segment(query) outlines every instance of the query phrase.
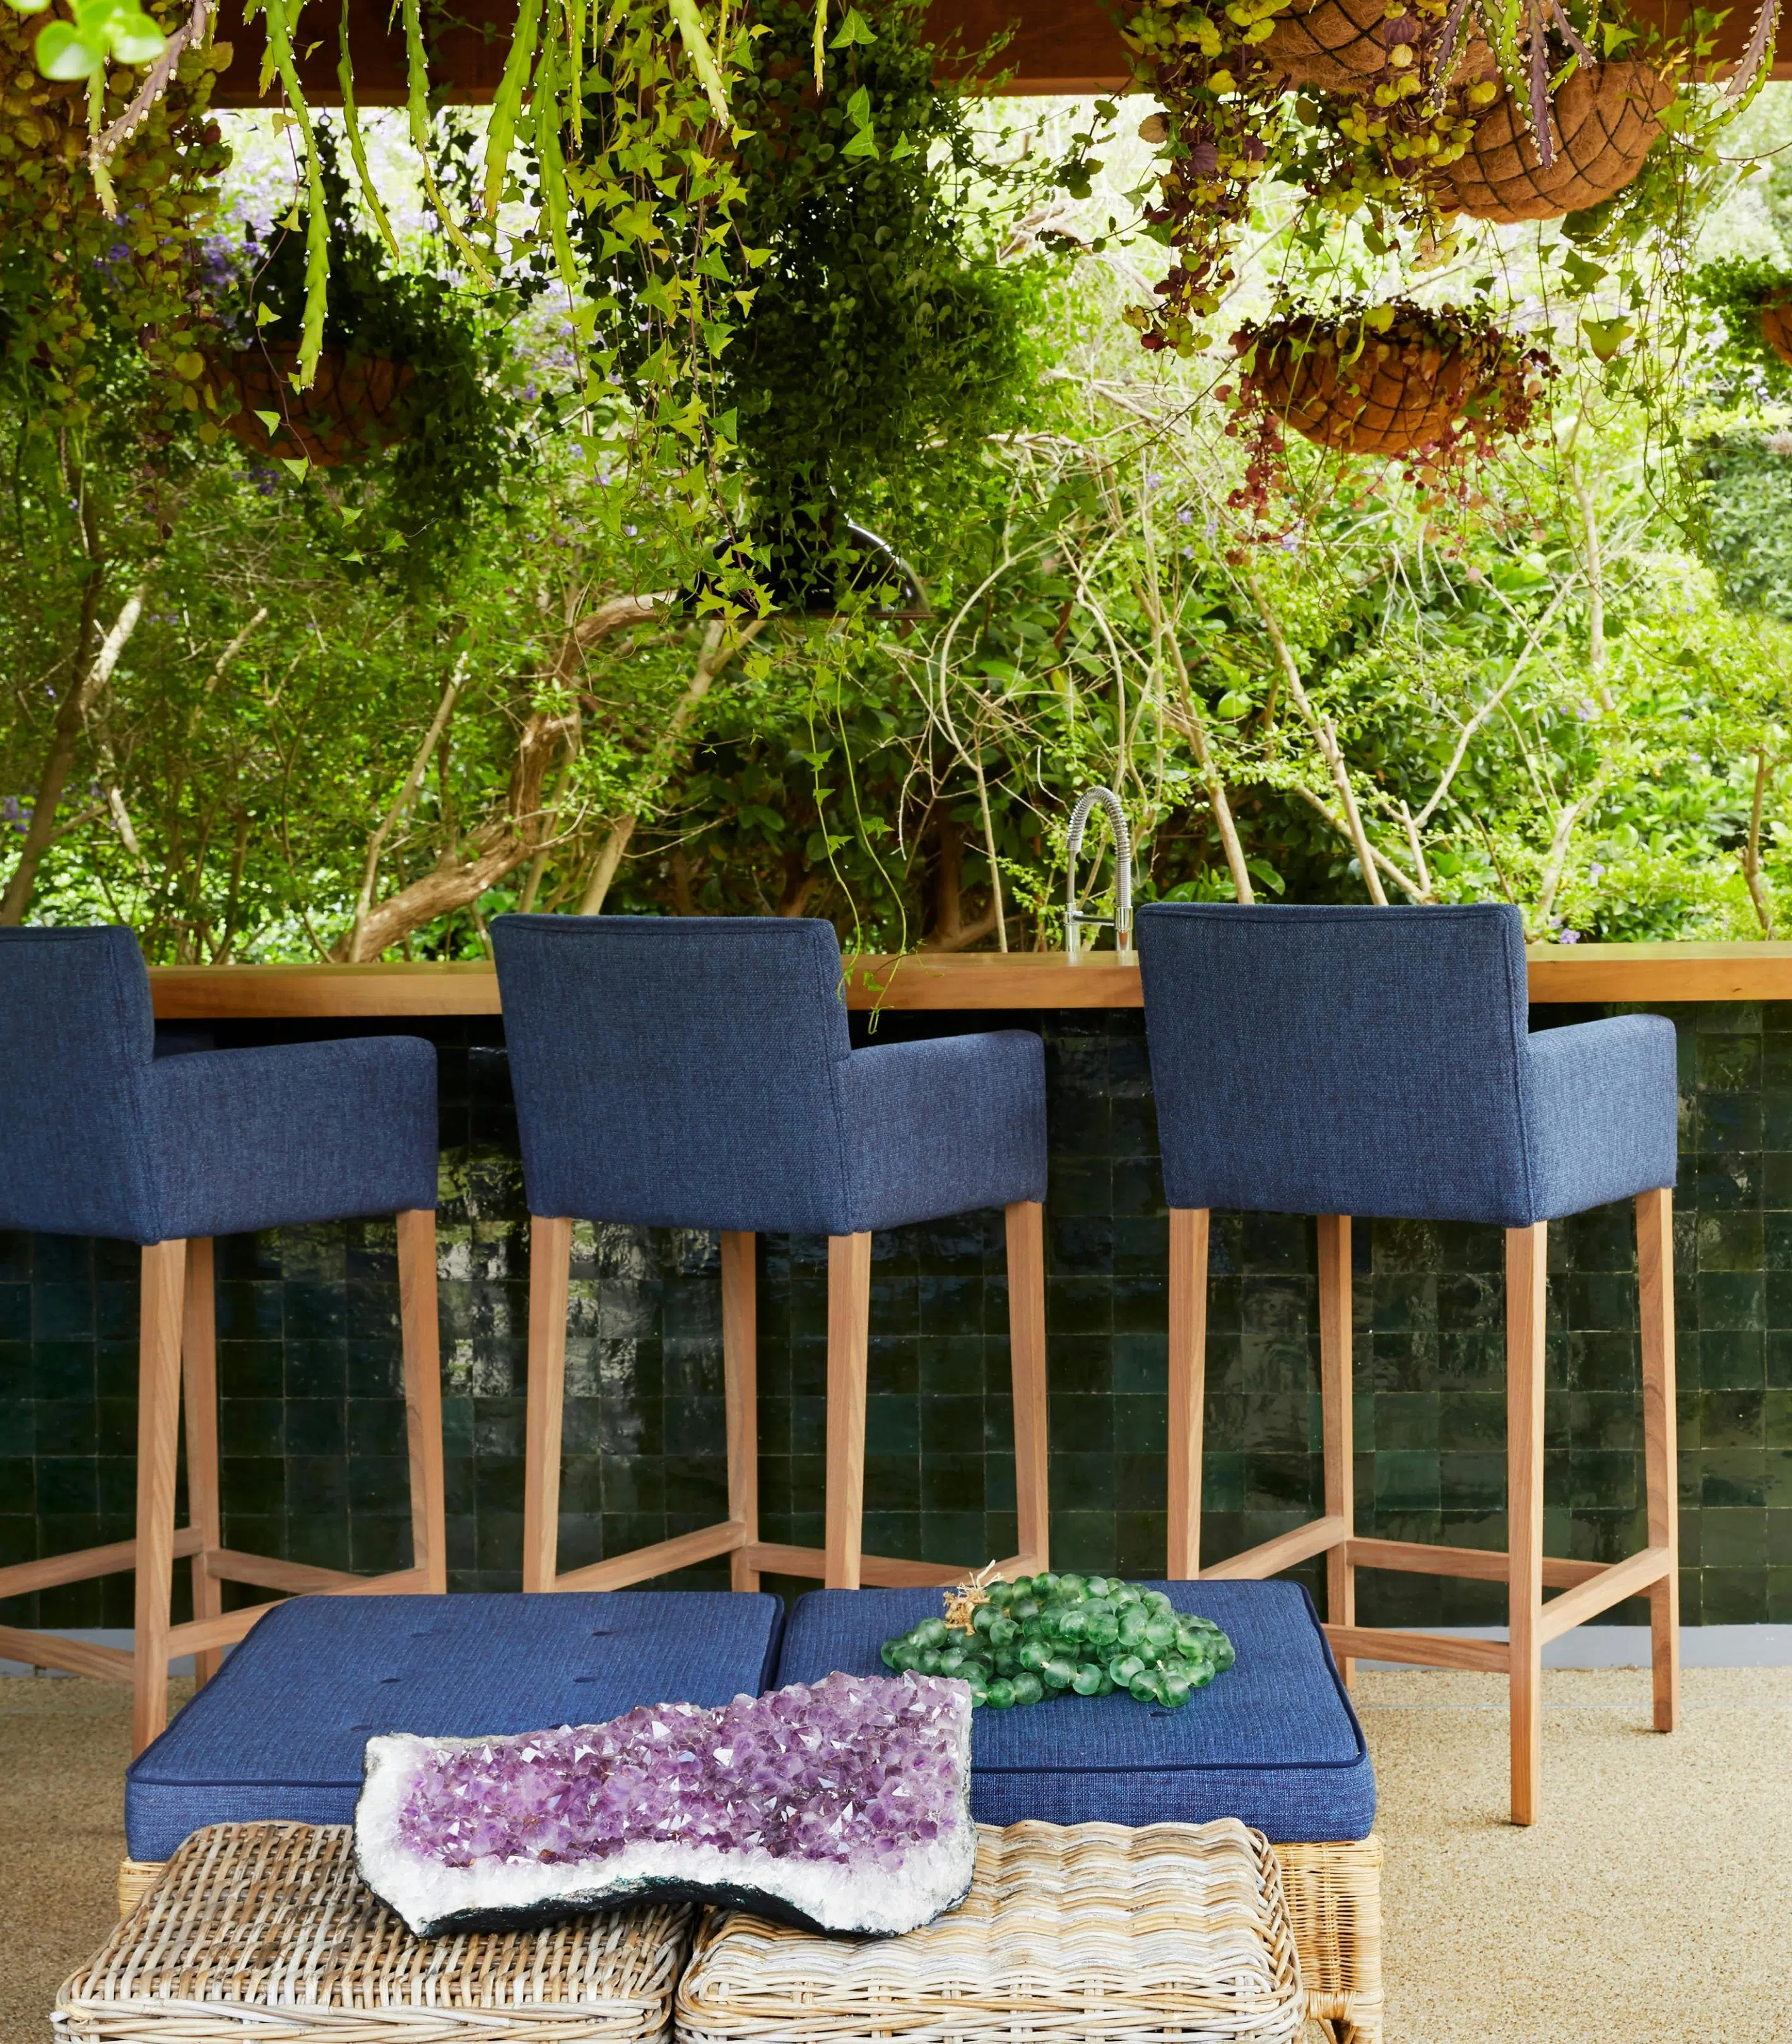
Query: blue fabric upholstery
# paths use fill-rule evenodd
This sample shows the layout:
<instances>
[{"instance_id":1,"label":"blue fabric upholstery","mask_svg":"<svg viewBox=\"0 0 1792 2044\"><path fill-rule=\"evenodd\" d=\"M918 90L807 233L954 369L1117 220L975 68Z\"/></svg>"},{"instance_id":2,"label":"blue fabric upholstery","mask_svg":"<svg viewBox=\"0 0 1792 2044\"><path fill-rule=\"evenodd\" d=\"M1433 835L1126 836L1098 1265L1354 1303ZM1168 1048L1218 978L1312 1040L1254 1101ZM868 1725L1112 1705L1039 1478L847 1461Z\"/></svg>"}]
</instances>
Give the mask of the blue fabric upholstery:
<instances>
[{"instance_id":1,"label":"blue fabric upholstery","mask_svg":"<svg viewBox=\"0 0 1792 2044\"><path fill-rule=\"evenodd\" d=\"M1157 1582L1178 1608L1213 1619L1234 1642L1236 1665L1176 1711L1142 1706L1128 1697L1060 1697L1004 1712L980 1709L973 1716L971 1809L978 1821L1001 1826L1030 1819L1062 1824L1106 1821L1132 1826L1236 1816L1276 1841L1356 1840L1369 1834L1376 1811L1374 1775L1364 1739L1306 1590L1287 1582ZM833 1671L882 1674L881 1643L942 1608L938 1589L818 1590L801 1598L788 1620L777 1682L813 1681Z\"/></svg>"},{"instance_id":2,"label":"blue fabric upholstery","mask_svg":"<svg viewBox=\"0 0 1792 2044\"><path fill-rule=\"evenodd\" d=\"M194 1830L213 1823L280 1819L329 1824L352 1821L367 1738L393 1731L446 1737L522 1732L566 1723L600 1723L647 1703L682 1700L710 1708L763 1690L771 1680L782 1623L779 1600L763 1593L619 1592L608 1593L302 1597L275 1606L126 1774L127 1850L137 1860L163 1861Z\"/></svg>"},{"instance_id":3,"label":"blue fabric upholstery","mask_svg":"<svg viewBox=\"0 0 1792 2044\"><path fill-rule=\"evenodd\" d=\"M853 1051L848 1043L837 939L827 922L799 919L503 916L492 924L529 1208L540 1215L666 1226L846 1235L1018 1201L1042 1201L1046 1183L1044 1048L1032 1032L998 1032Z\"/></svg>"},{"instance_id":4,"label":"blue fabric upholstery","mask_svg":"<svg viewBox=\"0 0 1792 2044\"><path fill-rule=\"evenodd\" d=\"M1675 1182L1677 1130L1675 1030L1665 1017L1636 1015L1530 1035L1521 919L1513 907L1271 907L1156 904L1139 912L1137 937L1167 1196L1171 1206L1475 1221L1519 1228Z\"/></svg>"},{"instance_id":5,"label":"blue fabric upholstery","mask_svg":"<svg viewBox=\"0 0 1792 2044\"><path fill-rule=\"evenodd\" d=\"M0 930L0 1227L149 1243L436 1206L437 1143L434 1047L417 1038L384 1037L250 1051L193 1051L157 1058L147 972L134 937L125 929Z\"/></svg>"}]
</instances>

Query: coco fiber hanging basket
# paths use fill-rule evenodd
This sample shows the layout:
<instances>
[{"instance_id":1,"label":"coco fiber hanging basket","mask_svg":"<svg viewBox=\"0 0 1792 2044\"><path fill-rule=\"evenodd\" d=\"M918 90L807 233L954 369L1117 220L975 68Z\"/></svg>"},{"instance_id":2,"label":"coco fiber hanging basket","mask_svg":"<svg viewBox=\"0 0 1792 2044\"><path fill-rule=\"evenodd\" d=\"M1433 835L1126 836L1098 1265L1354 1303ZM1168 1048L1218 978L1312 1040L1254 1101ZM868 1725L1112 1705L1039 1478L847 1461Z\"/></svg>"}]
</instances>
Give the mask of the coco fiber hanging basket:
<instances>
[{"instance_id":1,"label":"coco fiber hanging basket","mask_svg":"<svg viewBox=\"0 0 1792 2044\"><path fill-rule=\"evenodd\" d=\"M1781 361L1792 367L1792 301L1782 300L1763 304L1759 313L1763 339Z\"/></svg>"},{"instance_id":2,"label":"coco fiber hanging basket","mask_svg":"<svg viewBox=\"0 0 1792 2044\"><path fill-rule=\"evenodd\" d=\"M270 342L217 359L216 366L238 395L240 409L223 423L245 448L262 459L306 459L316 467L335 467L363 459L406 436L398 405L413 375L410 365L327 346L320 353L314 382L302 393L291 386L299 353L296 344ZM271 431L260 413L278 414L280 423Z\"/></svg>"},{"instance_id":3,"label":"coco fiber hanging basket","mask_svg":"<svg viewBox=\"0 0 1792 2044\"><path fill-rule=\"evenodd\" d=\"M1440 201L1475 218L1506 223L1557 217L1597 205L1627 186L1638 175L1649 148L1663 131L1659 115L1675 96L1673 83L1651 66L1639 63L1606 63L1592 69L1577 68L1553 96L1554 161L1544 170L1525 110L1505 90L1479 121L1466 152L1443 171Z\"/></svg>"},{"instance_id":4,"label":"coco fiber hanging basket","mask_svg":"<svg viewBox=\"0 0 1792 2044\"><path fill-rule=\"evenodd\" d=\"M1390 20L1386 0L1296 0L1288 12L1279 17L1263 52L1291 83L1331 93L1359 92L1387 66L1390 50L1395 42L1413 40L1419 23L1409 9Z\"/></svg>"},{"instance_id":5,"label":"coco fiber hanging basket","mask_svg":"<svg viewBox=\"0 0 1792 2044\"><path fill-rule=\"evenodd\" d=\"M1240 330L1232 345L1249 363L1240 399L1244 410L1264 422L1291 428L1310 441L1340 452L1408 458L1472 440L1479 444L1527 426L1548 367L1540 351L1523 348L1487 322L1447 309L1436 313L1405 302L1340 317L1296 312Z\"/></svg>"}]
</instances>

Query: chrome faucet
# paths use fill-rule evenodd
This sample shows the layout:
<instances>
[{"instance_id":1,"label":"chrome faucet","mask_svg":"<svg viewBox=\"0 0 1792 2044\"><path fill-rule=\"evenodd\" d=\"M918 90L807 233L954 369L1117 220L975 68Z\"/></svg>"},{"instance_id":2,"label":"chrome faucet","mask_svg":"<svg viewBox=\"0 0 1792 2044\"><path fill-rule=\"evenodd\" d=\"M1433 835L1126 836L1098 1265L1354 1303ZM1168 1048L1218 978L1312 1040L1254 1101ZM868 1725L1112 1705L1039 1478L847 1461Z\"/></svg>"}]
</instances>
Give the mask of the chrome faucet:
<instances>
[{"instance_id":1,"label":"chrome faucet","mask_svg":"<svg viewBox=\"0 0 1792 2044\"><path fill-rule=\"evenodd\" d=\"M1072 812L1067 833L1067 866L1066 927L1067 962L1079 964L1081 955L1080 930L1113 927L1119 953L1130 953L1132 920L1131 840L1124 809L1117 794L1107 787L1096 787L1083 794ZM1111 918L1085 915L1077 906L1076 866L1089 817L1099 807L1110 820L1115 840L1115 912Z\"/></svg>"}]
</instances>

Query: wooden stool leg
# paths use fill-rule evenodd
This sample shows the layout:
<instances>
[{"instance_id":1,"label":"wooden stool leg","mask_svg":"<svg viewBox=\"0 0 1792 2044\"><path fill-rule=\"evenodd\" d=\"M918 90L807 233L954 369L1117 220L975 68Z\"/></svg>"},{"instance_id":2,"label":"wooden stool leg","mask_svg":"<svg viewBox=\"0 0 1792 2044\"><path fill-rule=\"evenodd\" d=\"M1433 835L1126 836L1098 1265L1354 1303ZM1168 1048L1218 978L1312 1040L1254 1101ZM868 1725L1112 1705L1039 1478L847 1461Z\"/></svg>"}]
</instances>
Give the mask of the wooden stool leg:
<instances>
[{"instance_id":1,"label":"wooden stool leg","mask_svg":"<svg viewBox=\"0 0 1792 2044\"><path fill-rule=\"evenodd\" d=\"M447 1589L444 1483L436 1253L436 1216L432 1210L407 1210L397 1215L402 1338L413 1529L413 1566L425 1570L428 1592L444 1593Z\"/></svg>"},{"instance_id":2,"label":"wooden stool leg","mask_svg":"<svg viewBox=\"0 0 1792 2044\"><path fill-rule=\"evenodd\" d=\"M183 1239L148 1245L142 1251L141 1269L133 1729L133 1754L140 1754L165 1727L180 1398L180 1347L187 1244Z\"/></svg>"},{"instance_id":3,"label":"wooden stool leg","mask_svg":"<svg viewBox=\"0 0 1792 2044\"><path fill-rule=\"evenodd\" d=\"M1194 1579L1199 1573L1202 1439L1209 1217L1209 1209L1171 1209L1170 1212L1168 1381L1167 1577L1175 1580Z\"/></svg>"},{"instance_id":4,"label":"wooden stool leg","mask_svg":"<svg viewBox=\"0 0 1792 2044\"><path fill-rule=\"evenodd\" d=\"M1008 1204L1005 1210L1017 1519L1017 1546L1023 1573L1038 1574L1049 1570L1048 1427L1042 1205L1036 1201Z\"/></svg>"},{"instance_id":5,"label":"wooden stool leg","mask_svg":"<svg viewBox=\"0 0 1792 2044\"><path fill-rule=\"evenodd\" d=\"M751 1232L721 1231L720 1238L729 1520L743 1528L745 1546L730 1554L731 1588L736 1591L755 1592L759 1589L759 1573L747 1550L759 1543L756 1353L756 1235Z\"/></svg>"},{"instance_id":6,"label":"wooden stool leg","mask_svg":"<svg viewBox=\"0 0 1792 2044\"><path fill-rule=\"evenodd\" d=\"M1352 1389L1352 1316L1350 1216L1321 1216L1317 1221L1323 1461L1325 1515L1343 1520L1348 1537L1355 1537ZM1355 1574L1346 1546L1333 1546L1326 1554L1329 1623L1355 1627ZM1355 1660L1347 1657L1339 1661L1340 1676L1348 1686L1354 1682Z\"/></svg>"},{"instance_id":7,"label":"wooden stool leg","mask_svg":"<svg viewBox=\"0 0 1792 2044\"><path fill-rule=\"evenodd\" d=\"M1651 1547L1666 1547L1672 1558L1667 1574L1650 1588L1654 1727L1661 1732L1675 1731L1679 1721L1680 1680L1675 1359L1671 1190L1664 1189L1641 1193L1636 1201L1639 1267L1648 1540Z\"/></svg>"},{"instance_id":8,"label":"wooden stool leg","mask_svg":"<svg viewBox=\"0 0 1792 2044\"><path fill-rule=\"evenodd\" d=\"M1509 1721L1512 1822L1521 1826L1535 1823L1540 1799L1540 1676L1547 1223L1506 1231L1509 1506Z\"/></svg>"},{"instance_id":9,"label":"wooden stool leg","mask_svg":"<svg viewBox=\"0 0 1792 2044\"><path fill-rule=\"evenodd\" d=\"M829 1237L825 1581L828 1588L858 1589L860 1581L871 1239L869 1232Z\"/></svg>"},{"instance_id":10,"label":"wooden stool leg","mask_svg":"<svg viewBox=\"0 0 1792 2044\"><path fill-rule=\"evenodd\" d=\"M532 1216L524 1523L523 1589L528 1593L553 1589L557 1573L557 1536L572 1221Z\"/></svg>"},{"instance_id":11,"label":"wooden stool leg","mask_svg":"<svg viewBox=\"0 0 1792 2044\"><path fill-rule=\"evenodd\" d=\"M200 1546L190 1558L193 1617L199 1621L222 1615L222 1584L210 1569L210 1557L222 1546L218 1467L213 1244L210 1238L197 1238L187 1243L183 1320L181 1345L187 1462L188 1520L200 1535ZM202 1687L222 1666L222 1650L213 1647L194 1654L196 1680Z\"/></svg>"}]
</instances>

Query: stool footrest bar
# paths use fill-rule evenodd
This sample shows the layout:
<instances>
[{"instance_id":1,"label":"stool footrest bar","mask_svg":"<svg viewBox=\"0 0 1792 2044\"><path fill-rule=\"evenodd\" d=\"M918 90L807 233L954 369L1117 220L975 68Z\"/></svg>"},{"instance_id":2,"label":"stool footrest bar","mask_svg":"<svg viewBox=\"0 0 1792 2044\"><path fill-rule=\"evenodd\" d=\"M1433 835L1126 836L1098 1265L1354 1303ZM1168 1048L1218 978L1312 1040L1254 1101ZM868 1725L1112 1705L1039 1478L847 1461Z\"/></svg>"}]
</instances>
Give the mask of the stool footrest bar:
<instances>
[{"instance_id":1,"label":"stool footrest bar","mask_svg":"<svg viewBox=\"0 0 1792 2044\"><path fill-rule=\"evenodd\" d=\"M1509 1666L1509 1650L1506 1641L1378 1628L1326 1625L1325 1631L1335 1656L1340 1658L1365 1658L1418 1666L1434 1666L1505 1673Z\"/></svg>"},{"instance_id":2,"label":"stool footrest bar","mask_svg":"<svg viewBox=\"0 0 1792 2044\"><path fill-rule=\"evenodd\" d=\"M860 1557L860 1581L867 1587L902 1588L952 1585L976 1572L980 1564L952 1565L865 1554ZM825 1580L827 1573L825 1549L759 1543L748 1550L756 1567L764 1572ZM1020 1573L1013 1561L997 1564L999 1573Z\"/></svg>"},{"instance_id":3,"label":"stool footrest bar","mask_svg":"<svg viewBox=\"0 0 1792 2044\"><path fill-rule=\"evenodd\" d=\"M1348 1543L1348 1558L1351 1566L1506 1582L1509 1573L1507 1550L1470 1549L1412 1542L1352 1538ZM1548 1556L1542 1562L1542 1581L1546 1587L1567 1589L1595 1579L1608 1565Z\"/></svg>"},{"instance_id":4,"label":"stool footrest bar","mask_svg":"<svg viewBox=\"0 0 1792 2044\"><path fill-rule=\"evenodd\" d=\"M557 1591L598 1591L618 1589L747 1547L745 1525L740 1522L729 1520L556 1576L553 1588Z\"/></svg>"},{"instance_id":5,"label":"stool footrest bar","mask_svg":"<svg viewBox=\"0 0 1792 2044\"><path fill-rule=\"evenodd\" d=\"M69 1639L27 1629L0 1627L0 1658L17 1660L35 1666L52 1668L70 1673L113 1681L131 1679L133 1658L129 1650Z\"/></svg>"},{"instance_id":6,"label":"stool footrest bar","mask_svg":"<svg viewBox=\"0 0 1792 2044\"><path fill-rule=\"evenodd\" d=\"M349 1571L303 1564L226 1549L216 1549L205 1556L206 1573L213 1578L294 1593L320 1593L364 1589L369 1579Z\"/></svg>"},{"instance_id":7,"label":"stool footrest bar","mask_svg":"<svg viewBox=\"0 0 1792 2044\"><path fill-rule=\"evenodd\" d=\"M0 1568L0 1598L7 1598L130 1570L135 1567L137 1544L134 1539ZM201 1529L190 1526L175 1531L171 1552L177 1558L198 1552L202 1544Z\"/></svg>"},{"instance_id":8,"label":"stool footrest bar","mask_svg":"<svg viewBox=\"0 0 1792 2044\"><path fill-rule=\"evenodd\" d=\"M1663 1577L1671 1570L1673 1558L1670 1549L1650 1546L1605 1568L1542 1607L1538 1632L1545 1644Z\"/></svg>"},{"instance_id":9,"label":"stool footrest bar","mask_svg":"<svg viewBox=\"0 0 1792 2044\"><path fill-rule=\"evenodd\" d=\"M1349 1540L1348 1525L1341 1516L1331 1516L1316 1520L1201 1570L1202 1580L1259 1580L1275 1575L1313 1556L1345 1543Z\"/></svg>"}]
</instances>

